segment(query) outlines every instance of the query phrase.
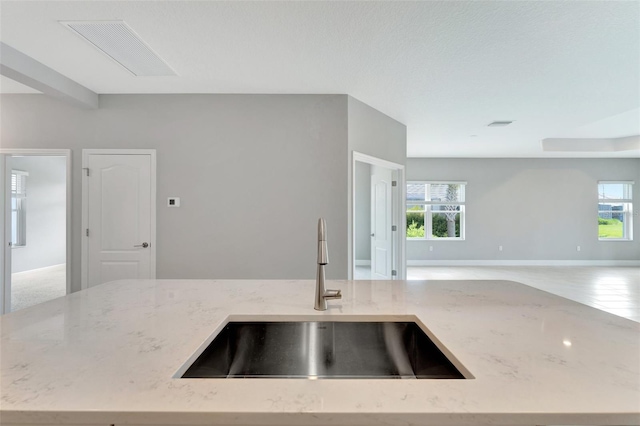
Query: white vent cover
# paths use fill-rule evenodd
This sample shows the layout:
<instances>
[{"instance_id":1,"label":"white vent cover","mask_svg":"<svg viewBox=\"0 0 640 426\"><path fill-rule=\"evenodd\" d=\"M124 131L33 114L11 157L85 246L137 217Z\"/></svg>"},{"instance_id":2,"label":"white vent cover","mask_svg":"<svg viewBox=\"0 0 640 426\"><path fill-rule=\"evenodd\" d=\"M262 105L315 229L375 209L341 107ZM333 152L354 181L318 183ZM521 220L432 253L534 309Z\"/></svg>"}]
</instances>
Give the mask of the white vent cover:
<instances>
[{"instance_id":1,"label":"white vent cover","mask_svg":"<svg viewBox=\"0 0 640 426\"><path fill-rule=\"evenodd\" d=\"M513 123L513 121L495 121L487 125L490 127L502 127L507 126Z\"/></svg>"},{"instance_id":2,"label":"white vent cover","mask_svg":"<svg viewBox=\"0 0 640 426\"><path fill-rule=\"evenodd\" d=\"M124 21L63 21L59 22L85 39L128 70L136 76L175 76L176 74L160 57L155 54Z\"/></svg>"}]
</instances>

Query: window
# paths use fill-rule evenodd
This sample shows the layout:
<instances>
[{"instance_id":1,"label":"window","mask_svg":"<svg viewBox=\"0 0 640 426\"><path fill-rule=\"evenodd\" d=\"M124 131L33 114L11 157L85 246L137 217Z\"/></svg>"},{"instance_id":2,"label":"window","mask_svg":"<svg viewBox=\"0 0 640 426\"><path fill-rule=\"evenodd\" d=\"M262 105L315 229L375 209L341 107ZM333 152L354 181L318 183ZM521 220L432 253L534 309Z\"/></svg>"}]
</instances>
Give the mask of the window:
<instances>
[{"instance_id":1,"label":"window","mask_svg":"<svg viewBox=\"0 0 640 426\"><path fill-rule=\"evenodd\" d=\"M406 214L406 236L410 239L464 240L465 188L466 182L407 182Z\"/></svg>"},{"instance_id":2,"label":"window","mask_svg":"<svg viewBox=\"0 0 640 426\"><path fill-rule=\"evenodd\" d=\"M11 175L11 211L12 223L11 235L12 247L19 247L26 246L26 182L28 174L27 172L18 170L12 170Z\"/></svg>"},{"instance_id":3,"label":"window","mask_svg":"<svg viewBox=\"0 0 640 426\"><path fill-rule=\"evenodd\" d=\"M598 236L600 240L632 240L632 218L633 214L632 203L632 188L633 182L619 182L599 181L598 186Z\"/></svg>"}]
</instances>

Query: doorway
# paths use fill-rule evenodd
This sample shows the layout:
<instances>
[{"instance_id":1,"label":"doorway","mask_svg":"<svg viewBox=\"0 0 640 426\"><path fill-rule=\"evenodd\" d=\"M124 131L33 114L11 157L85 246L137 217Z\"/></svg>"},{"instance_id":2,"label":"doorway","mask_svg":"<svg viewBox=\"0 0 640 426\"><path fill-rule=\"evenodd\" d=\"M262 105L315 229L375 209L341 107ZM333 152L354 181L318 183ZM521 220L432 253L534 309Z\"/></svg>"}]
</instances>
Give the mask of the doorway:
<instances>
[{"instance_id":1,"label":"doorway","mask_svg":"<svg viewBox=\"0 0 640 426\"><path fill-rule=\"evenodd\" d=\"M70 183L71 159L69 150L0 150L0 186L2 190L2 209L1 220L3 224L1 235L3 245L0 277L2 277L1 305L2 313L11 312L64 296L70 292Z\"/></svg>"},{"instance_id":2,"label":"doorway","mask_svg":"<svg viewBox=\"0 0 640 426\"><path fill-rule=\"evenodd\" d=\"M353 152L352 219L353 223L351 275L351 279L380 280L403 279L405 275L404 256L404 240L402 232L405 217L401 213L404 194L404 166L359 153Z\"/></svg>"}]
</instances>

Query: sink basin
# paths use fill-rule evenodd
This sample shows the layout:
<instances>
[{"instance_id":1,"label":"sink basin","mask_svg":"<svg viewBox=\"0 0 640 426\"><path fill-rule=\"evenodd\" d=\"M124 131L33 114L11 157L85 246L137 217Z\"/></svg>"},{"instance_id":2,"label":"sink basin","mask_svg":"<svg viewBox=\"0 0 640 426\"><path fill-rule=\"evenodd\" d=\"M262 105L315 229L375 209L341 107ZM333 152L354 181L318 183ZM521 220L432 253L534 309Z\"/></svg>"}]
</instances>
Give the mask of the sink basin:
<instances>
[{"instance_id":1,"label":"sink basin","mask_svg":"<svg viewBox=\"0 0 640 426\"><path fill-rule=\"evenodd\" d=\"M188 368L181 378L287 378L332 379L466 379L460 372L415 322L276 321L270 322L229 322Z\"/></svg>"}]
</instances>

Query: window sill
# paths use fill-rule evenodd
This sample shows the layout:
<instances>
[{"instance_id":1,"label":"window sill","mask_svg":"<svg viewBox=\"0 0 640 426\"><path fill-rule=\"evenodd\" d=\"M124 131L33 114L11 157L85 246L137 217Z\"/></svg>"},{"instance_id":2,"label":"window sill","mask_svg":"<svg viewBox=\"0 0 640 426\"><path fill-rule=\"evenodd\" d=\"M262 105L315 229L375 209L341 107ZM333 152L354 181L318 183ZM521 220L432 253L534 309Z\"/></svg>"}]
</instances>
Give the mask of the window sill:
<instances>
[{"instance_id":1,"label":"window sill","mask_svg":"<svg viewBox=\"0 0 640 426\"><path fill-rule=\"evenodd\" d=\"M465 239L463 238L439 238L435 239L419 238L406 238L406 241L419 241L426 242L447 241L465 241Z\"/></svg>"},{"instance_id":2,"label":"window sill","mask_svg":"<svg viewBox=\"0 0 640 426\"><path fill-rule=\"evenodd\" d=\"M599 238L598 241L605 242L632 242L633 240L634 239L622 238Z\"/></svg>"}]
</instances>

